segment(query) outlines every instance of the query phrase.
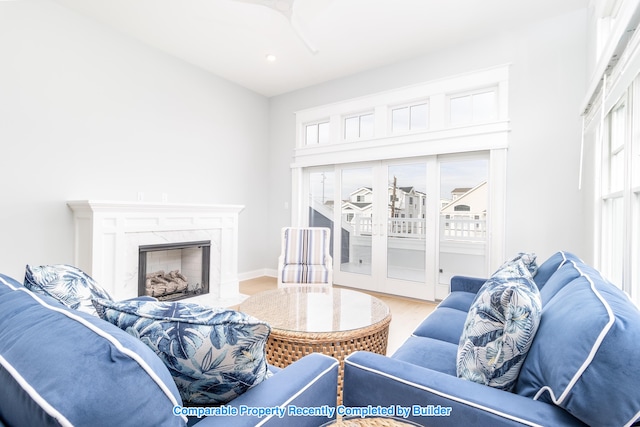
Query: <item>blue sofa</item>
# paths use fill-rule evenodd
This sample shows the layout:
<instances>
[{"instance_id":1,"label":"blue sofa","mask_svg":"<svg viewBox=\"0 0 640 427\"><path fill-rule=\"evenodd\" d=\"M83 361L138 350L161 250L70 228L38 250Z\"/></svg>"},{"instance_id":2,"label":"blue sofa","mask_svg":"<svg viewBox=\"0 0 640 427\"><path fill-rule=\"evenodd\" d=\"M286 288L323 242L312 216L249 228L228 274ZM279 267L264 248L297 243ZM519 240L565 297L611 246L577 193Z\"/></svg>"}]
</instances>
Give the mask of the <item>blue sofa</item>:
<instances>
[{"instance_id":1,"label":"blue sofa","mask_svg":"<svg viewBox=\"0 0 640 427\"><path fill-rule=\"evenodd\" d=\"M335 409L336 399L338 361L322 354L312 354L283 369L223 406L196 408L200 414L184 407L175 382L161 359L140 340L98 317L65 307L50 297L33 293L13 279L0 274L0 426L172 426L196 425L200 427L220 426L317 426L331 419L321 412L322 407ZM318 413L312 416L295 411L299 408L306 411L317 408ZM273 408L284 408L284 414L276 413Z\"/></svg>"},{"instance_id":2,"label":"blue sofa","mask_svg":"<svg viewBox=\"0 0 640 427\"><path fill-rule=\"evenodd\" d=\"M439 426L522 426L555 426L574 425L613 426L634 425L640 418L640 312L624 293L602 278L601 274L570 253L558 252L540 265L533 279L539 290L542 307L539 325L522 366L513 391L506 391L457 377L456 363L458 347L469 309L485 280L455 276L451 282L451 292L391 357L364 352L357 352L347 357L345 364L343 399L346 407L374 407L391 408L394 413L422 425Z\"/></svg>"}]
</instances>

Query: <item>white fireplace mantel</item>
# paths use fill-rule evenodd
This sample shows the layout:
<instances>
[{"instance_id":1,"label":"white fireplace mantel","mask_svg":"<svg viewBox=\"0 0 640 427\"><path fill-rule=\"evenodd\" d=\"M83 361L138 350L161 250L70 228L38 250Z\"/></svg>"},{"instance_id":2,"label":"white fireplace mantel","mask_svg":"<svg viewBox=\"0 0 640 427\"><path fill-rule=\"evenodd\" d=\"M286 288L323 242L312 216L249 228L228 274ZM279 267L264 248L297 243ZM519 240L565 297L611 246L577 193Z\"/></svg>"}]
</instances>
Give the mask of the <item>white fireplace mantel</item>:
<instances>
[{"instance_id":1,"label":"white fireplace mantel","mask_svg":"<svg viewBox=\"0 0 640 427\"><path fill-rule=\"evenodd\" d=\"M244 209L243 205L219 205L102 201L83 200L66 202L73 212L75 229L75 265L88 273L118 301L138 296L138 246L144 245L202 240L211 240L210 281L210 294L196 297L200 302L221 305L242 299L239 292L238 271L238 233L239 213Z\"/></svg>"}]
</instances>

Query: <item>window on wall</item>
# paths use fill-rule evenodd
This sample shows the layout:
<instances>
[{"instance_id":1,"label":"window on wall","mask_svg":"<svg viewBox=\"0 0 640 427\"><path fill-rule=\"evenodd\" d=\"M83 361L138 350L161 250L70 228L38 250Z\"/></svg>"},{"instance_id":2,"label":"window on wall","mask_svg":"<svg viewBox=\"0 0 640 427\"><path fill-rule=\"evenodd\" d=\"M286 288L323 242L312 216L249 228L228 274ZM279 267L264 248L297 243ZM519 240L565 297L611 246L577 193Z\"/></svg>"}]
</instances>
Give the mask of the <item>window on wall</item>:
<instances>
[{"instance_id":1,"label":"window on wall","mask_svg":"<svg viewBox=\"0 0 640 427\"><path fill-rule=\"evenodd\" d=\"M374 135L374 117L373 113L368 113L368 114L346 117L344 121L344 138L347 140L368 138L372 138Z\"/></svg>"},{"instance_id":2,"label":"window on wall","mask_svg":"<svg viewBox=\"0 0 640 427\"><path fill-rule=\"evenodd\" d=\"M324 144L329 142L329 121L305 125L305 144L307 145Z\"/></svg>"},{"instance_id":3,"label":"window on wall","mask_svg":"<svg viewBox=\"0 0 640 427\"><path fill-rule=\"evenodd\" d=\"M623 2L623 0L598 0L592 3L595 7L595 15L597 16L598 20L596 28L596 41L595 58L598 59L605 49L606 45L609 40L618 20L618 15Z\"/></svg>"},{"instance_id":4,"label":"window on wall","mask_svg":"<svg viewBox=\"0 0 640 427\"><path fill-rule=\"evenodd\" d=\"M383 287L387 292L433 300L444 298L449 291L449 277L453 271L484 277L504 262L506 186L504 182L510 131L508 108L509 65L502 65L481 70L323 105L296 112L296 144L292 165L292 225L332 224L336 283L356 287ZM481 159L484 180L467 182L465 173L477 172L476 162ZM484 183L482 188L454 203L454 197L464 197L453 189L475 186ZM328 121L329 143L319 148L322 124ZM442 227L448 231L447 239L438 250ZM330 176L335 178L335 193L329 200ZM477 207L479 198L483 200L484 208ZM487 212L491 212L492 221L487 221Z\"/></svg>"},{"instance_id":5,"label":"window on wall","mask_svg":"<svg viewBox=\"0 0 640 427\"><path fill-rule=\"evenodd\" d=\"M611 281L621 286L623 282L624 218L624 176L625 172L624 168L626 137L626 122L627 109L626 100L623 100L613 109L609 116L609 134L602 146L604 165L603 163L602 192L602 212L603 228L602 238L603 256L603 268Z\"/></svg>"},{"instance_id":6,"label":"window on wall","mask_svg":"<svg viewBox=\"0 0 640 427\"><path fill-rule=\"evenodd\" d=\"M495 120L497 116L497 110L496 93L495 89L486 89L484 90L466 94L454 95L449 96L449 113L450 123L453 125L475 124Z\"/></svg>"},{"instance_id":7,"label":"window on wall","mask_svg":"<svg viewBox=\"0 0 640 427\"><path fill-rule=\"evenodd\" d=\"M419 130L426 130L428 127L428 120L429 110L427 101L418 104L393 108L391 112L392 114L392 133L405 132Z\"/></svg>"},{"instance_id":8,"label":"window on wall","mask_svg":"<svg viewBox=\"0 0 640 427\"><path fill-rule=\"evenodd\" d=\"M601 139L600 211L601 270L609 280L629 294L636 303L640 305L640 270L637 263L640 258L640 180L638 169L640 165L640 137L632 131L640 126L640 99L632 94L640 94L640 78L636 79L617 103L609 112L604 122L603 135Z\"/></svg>"}]
</instances>

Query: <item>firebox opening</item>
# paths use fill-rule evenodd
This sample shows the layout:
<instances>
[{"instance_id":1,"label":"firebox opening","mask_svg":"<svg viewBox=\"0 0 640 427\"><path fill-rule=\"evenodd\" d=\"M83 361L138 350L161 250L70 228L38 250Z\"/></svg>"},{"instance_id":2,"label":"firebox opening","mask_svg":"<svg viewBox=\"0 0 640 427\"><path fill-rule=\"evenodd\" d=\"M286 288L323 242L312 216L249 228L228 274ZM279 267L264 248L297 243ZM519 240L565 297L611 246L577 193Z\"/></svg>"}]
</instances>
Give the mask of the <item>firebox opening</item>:
<instances>
[{"instance_id":1,"label":"firebox opening","mask_svg":"<svg viewBox=\"0 0 640 427\"><path fill-rule=\"evenodd\" d=\"M211 241L188 242L148 245L139 245L138 288L138 296L151 296L163 301L176 300L207 293L209 292L210 258Z\"/></svg>"}]
</instances>

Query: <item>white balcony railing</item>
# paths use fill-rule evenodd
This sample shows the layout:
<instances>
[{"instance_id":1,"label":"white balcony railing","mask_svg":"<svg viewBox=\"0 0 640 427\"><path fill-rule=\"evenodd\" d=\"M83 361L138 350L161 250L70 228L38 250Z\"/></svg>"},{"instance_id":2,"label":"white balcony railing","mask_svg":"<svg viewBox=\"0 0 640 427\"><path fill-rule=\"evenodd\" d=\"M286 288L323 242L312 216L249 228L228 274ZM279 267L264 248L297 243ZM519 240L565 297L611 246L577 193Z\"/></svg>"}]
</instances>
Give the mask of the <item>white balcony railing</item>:
<instances>
[{"instance_id":1,"label":"white balcony railing","mask_svg":"<svg viewBox=\"0 0 640 427\"><path fill-rule=\"evenodd\" d=\"M414 218L388 218L388 224L387 235L390 237L406 237L424 239L426 235L426 222L424 219Z\"/></svg>"},{"instance_id":2,"label":"white balcony railing","mask_svg":"<svg viewBox=\"0 0 640 427\"><path fill-rule=\"evenodd\" d=\"M440 233L441 239L461 241L482 241L486 240L487 231L486 220L482 219L458 218L448 218L444 215L441 215L440 222Z\"/></svg>"},{"instance_id":3,"label":"white balcony railing","mask_svg":"<svg viewBox=\"0 0 640 427\"><path fill-rule=\"evenodd\" d=\"M442 240L465 241L482 241L486 240L487 233L486 220L482 219L471 219L476 215L470 215L472 218L448 218L444 215L440 216L440 237ZM426 238L426 220L417 218L389 218L387 222L387 237L422 239ZM347 230L355 236L364 236L371 235L374 230L374 225L371 217L355 215L347 222L347 216L343 216L343 228L350 228ZM348 223L350 227L345 227ZM375 231L379 231L376 226Z\"/></svg>"}]
</instances>

